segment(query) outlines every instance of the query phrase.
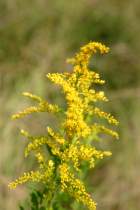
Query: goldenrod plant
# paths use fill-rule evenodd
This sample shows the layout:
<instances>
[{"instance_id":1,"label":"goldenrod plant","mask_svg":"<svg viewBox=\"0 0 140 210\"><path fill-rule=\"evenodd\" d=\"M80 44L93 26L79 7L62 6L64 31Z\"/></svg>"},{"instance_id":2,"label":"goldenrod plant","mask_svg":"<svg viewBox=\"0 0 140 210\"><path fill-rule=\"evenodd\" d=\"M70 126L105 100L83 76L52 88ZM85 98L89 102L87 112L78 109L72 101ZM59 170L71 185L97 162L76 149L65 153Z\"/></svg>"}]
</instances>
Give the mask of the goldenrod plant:
<instances>
[{"instance_id":1,"label":"goldenrod plant","mask_svg":"<svg viewBox=\"0 0 140 210\"><path fill-rule=\"evenodd\" d=\"M25 150L25 154L26 158L30 153L33 153L38 163L38 168L34 171L26 172L19 178L9 184L9 188L14 189L20 184L28 182L35 182L45 187L44 190L40 192L36 189L36 195L40 196L40 202L36 201L37 206L30 209L44 209L48 210L67 209L67 207L63 208L63 206L59 205L59 201L58 197L63 193L64 193L84 205L86 209L92 210L96 210L96 203L92 195L88 193L84 182L81 175L84 163L90 169L95 167L97 159L102 159L106 156L110 156L112 152L98 150L94 145L94 141L103 134L110 135L118 139L118 134L110 128L103 125L98 122L97 118L105 119L110 124L118 125L118 121L109 113L105 112L97 106L97 102L102 101L106 102L108 100L103 91L97 91L95 86L102 85L106 82L101 79L99 74L89 68L89 62L91 57L99 51L100 54L108 53L109 48L102 44L97 42L91 42L80 48L80 51L71 59L66 60L72 64L73 68L71 72L57 73L48 73L47 78L57 85L60 86L65 96L66 102L66 109L62 108L57 105L50 104L45 100L40 97L27 92L23 93L23 95L38 103L36 105L29 107L13 116L13 119L18 119L34 113L47 112L57 115L58 113L63 116L57 131L51 127L47 127L46 135L40 136L33 136L24 130L21 130L21 134L25 136L29 141L29 142Z\"/></svg>"}]
</instances>

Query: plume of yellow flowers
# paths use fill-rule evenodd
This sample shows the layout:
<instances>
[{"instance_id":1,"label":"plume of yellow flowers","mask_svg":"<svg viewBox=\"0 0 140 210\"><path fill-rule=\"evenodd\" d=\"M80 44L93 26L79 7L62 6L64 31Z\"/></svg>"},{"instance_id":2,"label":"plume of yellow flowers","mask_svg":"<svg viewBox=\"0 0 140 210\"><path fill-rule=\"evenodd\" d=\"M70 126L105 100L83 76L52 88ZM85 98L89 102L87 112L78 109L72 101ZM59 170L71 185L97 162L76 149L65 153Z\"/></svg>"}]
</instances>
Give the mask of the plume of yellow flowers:
<instances>
[{"instance_id":1,"label":"plume of yellow flowers","mask_svg":"<svg viewBox=\"0 0 140 210\"><path fill-rule=\"evenodd\" d=\"M108 100L103 91L96 91L94 85L102 85L106 82L100 78L99 74L89 69L89 62L91 57L99 51L102 54L108 53L109 48L102 44L97 42L90 42L90 43L80 48L80 52L76 54L74 58L68 60L73 66L73 72L57 73L48 73L46 77L57 85L61 87L66 99L67 108L62 113L62 109L56 105L49 104L47 101L37 96L27 92L23 93L23 95L37 102L37 105L29 107L22 111L12 116L14 120L36 112L41 112L60 113L64 115L63 117L64 121L60 124L60 132L55 132L53 128L47 127L46 136L32 136L27 131L21 130L21 134L25 136L29 141L29 142L25 150L25 156L28 156L32 152L37 160L39 166L37 170L25 173L15 181L9 184L10 189L14 189L18 185L29 181L43 183L48 186L49 191L55 190L56 186L62 191L66 192L73 197L79 202L83 203L89 210L96 210L96 204L91 195L87 192L83 182L79 177L79 172L82 168L83 161L89 165L89 168L93 168L97 159L101 159L105 156L110 156L112 152L98 150L93 146L94 136L98 136L101 133L111 135L117 139L118 139L118 133L98 123L94 119L100 118L106 120L110 124L118 125L118 121L109 113L105 112L98 107L96 102L103 101L108 101Z\"/></svg>"}]
</instances>

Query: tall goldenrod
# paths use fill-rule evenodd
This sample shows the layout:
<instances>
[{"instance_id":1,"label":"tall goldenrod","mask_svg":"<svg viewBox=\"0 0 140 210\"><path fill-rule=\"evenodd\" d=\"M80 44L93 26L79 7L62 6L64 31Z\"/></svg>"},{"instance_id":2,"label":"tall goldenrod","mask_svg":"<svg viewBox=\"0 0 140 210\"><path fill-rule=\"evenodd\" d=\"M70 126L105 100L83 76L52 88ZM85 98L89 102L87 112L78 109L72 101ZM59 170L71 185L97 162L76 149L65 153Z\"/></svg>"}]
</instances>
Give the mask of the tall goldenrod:
<instances>
[{"instance_id":1,"label":"tall goldenrod","mask_svg":"<svg viewBox=\"0 0 140 210\"><path fill-rule=\"evenodd\" d=\"M93 84L101 85L106 82L100 78L99 74L89 69L89 61L92 55L93 55L98 51L102 54L108 53L109 48L102 44L97 42L90 42L90 43L80 48L80 52L76 54L74 58L68 60L73 66L73 71L64 73L50 73L46 75L50 80L61 87L65 95L67 107L63 112L59 106L50 104L45 100L37 96L30 93L23 93L23 95L30 98L38 103L36 106L32 106L22 111L17 114L13 115L13 119L24 117L35 112L49 112L56 113L60 112L63 116L64 120L60 125L61 133L54 132L53 128L47 127L47 131L46 136L32 136L27 132L21 129L21 133L29 139L29 143L25 150L25 156L28 156L31 151L34 154L39 166L37 170L25 173L19 178L8 185L12 189L19 185L28 181L37 182L43 182L52 196L47 197L49 205L53 199L55 194L56 188L68 193L69 195L73 197L79 202L83 203L89 210L96 210L96 204L91 195L87 192L83 182L80 178L79 174L82 167L83 162L88 163L89 168L94 167L96 159L101 159L105 156L110 156L112 152L98 150L93 146L94 136L97 136L101 133L105 133L111 135L116 138L118 138L118 133L102 125L95 122L94 118L103 118L109 122L107 123L117 125L118 121L110 114L105 112L96 106L96 102L101 101L108 101L108 100L103 91L96 91Z\"/></svg>"}]
</instances>

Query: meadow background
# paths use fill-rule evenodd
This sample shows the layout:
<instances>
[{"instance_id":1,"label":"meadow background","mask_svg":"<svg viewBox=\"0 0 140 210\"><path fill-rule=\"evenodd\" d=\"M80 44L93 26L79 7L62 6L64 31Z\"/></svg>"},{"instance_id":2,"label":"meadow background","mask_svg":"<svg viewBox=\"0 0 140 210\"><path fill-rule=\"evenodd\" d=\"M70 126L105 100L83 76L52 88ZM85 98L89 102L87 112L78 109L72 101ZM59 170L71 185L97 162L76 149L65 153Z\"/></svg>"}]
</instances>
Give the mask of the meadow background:
<instances>
[{"instance_id":1,"label":"meadow background","mask_svg":"<svg viewBox=\"0 0 140 210\"><path fill-rule=\"evenodd\" d=\"M89 174L89 181L92 187L94 198L98 204L98 210L140 210L140 204L140 115L140 20L140 0L78 0L74 1L60 0L0 0L0 210L17 210L19 201L27 197L27 191L25 186L20 186L14 191L10 191L7 187L8 183L24 171L30 169L35 162L31 159L25 160L23 153L26 142L19 134L19 129L23 128L33 131L41 132L50 123L54 123L54 119L47 115L37 115L21 120L12 122L10 116L14 113L29 105L29 101L25 99L21 96L21 92L28 91L38 94L46 98L51 102L64 103L56 88L48 82L45 76L47 72L57 72L65 71L69 68L65 62L66 58L72 56L82 45L87 43L92 40L101 41L111 48L110 53L103 57L96 57L94 61L93 65L106 81L105 90L110 102L106 105L106 109L110 110L120 121L118 131L120 135L120 140L106 140L105 146L113 152L113 156L101 164ZM104 143L100 146L104 148Z\"/></svg>"}]
</instances>

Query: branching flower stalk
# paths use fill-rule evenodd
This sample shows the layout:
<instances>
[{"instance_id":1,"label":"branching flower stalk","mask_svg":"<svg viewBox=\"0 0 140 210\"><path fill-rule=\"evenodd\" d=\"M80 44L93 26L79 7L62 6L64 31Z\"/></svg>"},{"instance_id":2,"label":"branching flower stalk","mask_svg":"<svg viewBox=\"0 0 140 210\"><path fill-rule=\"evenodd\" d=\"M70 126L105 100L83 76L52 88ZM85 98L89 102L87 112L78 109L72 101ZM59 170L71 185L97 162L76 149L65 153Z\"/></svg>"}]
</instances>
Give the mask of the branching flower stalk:
<instances>
[{"instance_id":1,"label":"branching flower stalk","mask_svg":"<svg viewBox=\"0 0 140 210\"><path fill-rule=\"evenodd\" d=\"M29 107L13 116L13 119L18 119L34 113L43 112L47 112L55 114L59 113L63 115L64 120L60 125L60 132L56 132L53 128L47 126L47 131L45 136L32 136L27 131L21 130L21 132L29 141L29 142L25 150L25 154L26 158L30 153L33 153L38 163L38 170L27 172L13 182L8 185L12 189L16 188L16 186L30 181L39 183L43 183L47 187L49 196L45 195L48 201L46 209L53 209L53 200L57 188L57 194L61 191L67 193L79 202L83 203L89 210L96 210L96 204L91 195L87 192L83 181L79 177L80 170L82 170L82 164L87 163L89 168L94 168L96 159L102 159L106 156L111 156L111 151L101 151L94 147L94 137L100 135L101 133L111 135L117 139L118 139L118 133L94 121L98 118L107 120L108 124L118 125L118 121L110 114L105 112L98 107L97 106L97 102L102 101L108 101L108 100L103 91L95 91L95 85L102 85L106 82L100 78L99 74L89 69L89 62L91 57L99 51L100 54L108 53L109 48L102 44L97 42L90 42L90 43L80 48L80 52L76 54L74 58L68 60L68 62L72 64L73 68L72 72L58 73L48 73L47 78L57 85L60 86L65 96L67 108L62 113L62 110L59 106L50 104L45 100L37 96L27 92L23 93L23 95L37 102L37 105Z\"/></svg>"}]
</instances>

